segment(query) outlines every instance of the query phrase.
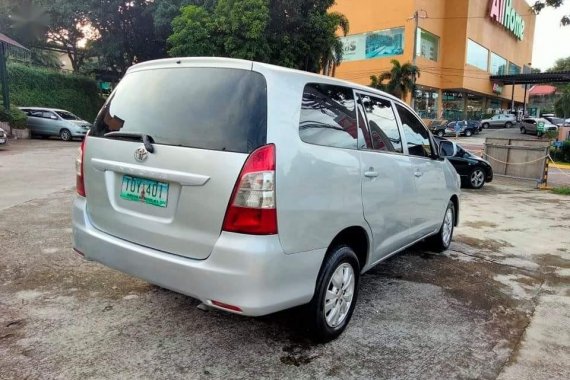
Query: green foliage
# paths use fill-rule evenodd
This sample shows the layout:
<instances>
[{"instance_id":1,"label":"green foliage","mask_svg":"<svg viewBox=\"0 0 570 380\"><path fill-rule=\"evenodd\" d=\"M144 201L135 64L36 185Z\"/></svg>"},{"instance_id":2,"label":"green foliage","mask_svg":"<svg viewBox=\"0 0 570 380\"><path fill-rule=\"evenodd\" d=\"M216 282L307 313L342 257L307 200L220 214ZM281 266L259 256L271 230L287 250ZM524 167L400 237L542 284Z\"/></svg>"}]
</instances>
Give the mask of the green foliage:
<instances>
[{"instance_id":1,"label":"green foliage","mask_svg":"<svg viewBox=\"0 0 570 380\"><path fill-rule=\"evenodd\" d=\"M338 28L346 35L349 26L346 18L338 13L329 13L328 9L334 4L333 0L310 1L306 0L218 0L215 6L185 6L172 23L173 32L168 41L170 47L169 56L222 56L249 59L316 72L331 64L339 64L342 58L342 45L336 34Z\"/></svg>"},{"instance_id":2,"label":"green foliage","mask_svg":"<svg viewBox=\"0 0 570 380\"><path fill-rule=\"evenodd\" d=\"M96 82L88 77L61 73L45 69L36 68L10 63L8 67L8 74L11 105L60 108L68 110L89 121L94 119L103 102L99 95Z\"/></svg>"},{"instance_id":3,"label":"green foliage","mask_svg":"<svg viewBox=\"0 0 570 380\"><path fill-rule=\"evenodd\" d=\"M12 128L21 129L27 128L26 127L27 118L26 114L15 107L10 107L10 111L5 111L4 107L0 106L0 122L8 122Z\"/></svg>"},{"instance_id":4,"label":"green foliage","mask_svg":"<svg viewBox=\"0 0 570 380\"><path fill-rule=\"evenodd\" d=\"M537 14L541 12L540 11L546 7L550 7L557 8L561 7L565 2L565 0L534 0L534 2L532 6L532 8ZM563 15L561 18L560 23L565 26L570 24L570 15Z\"/></svg>"},{"instance_id":5,"label":"green foliage","mask_svg":"<svg viewBox=\"0 0 570 380\"><path fill-rule=\"evenodd\" d=\"M394 59L395 60L391 60L392 68L390 71L384 72L377 76L376 75L370 76L371 82L370 87L372 87L389 93L401 99L406 99L407 95L415 90L415 81L420 75L420 71L418 67L408 62L402 65L399 61Z\"/></svg>"},{"instance_id":6,"label":"green foliage","mask_svg":"<svg viewBox=\"0 0 570 380\"><path fill-rule=\"evenodd\" d=\"M556 60L554 65L546 71L550 72L570 71L570 57L565 57L567 58L560 58Z\"/></svg>"},{"instance_id":7,"label":"green foliage","mask_svg":"<svg viewBox=\"0 0 570 380\"><path fill-rule=\"evenodd\" d=\"M566 86L563 90L562 95L556 102L554 106L555 106L555 111L557 115L562 117L565 118L570 118L570 86Z\"/></svg>"},{"instance_id":8,"label":"green foliage","mask_svg":"<svg viewBox=\"0 0 570 380\"><path fill-rule=\"evenodd\" d=\"M553 188L551 191L556 194L561 195L570 195L570 187L556 187L558 188Z\"/></svg>"},{"instance_id":9,"label":"green foliage","mask_svg":"<svg viewBox=\"0 0 570 380\"><path fill-rule=\"evenodd\" d=\"M566 140L568 141L564 141L564 142L560 148L551 148L551 149L550 153L552 158L557 162L565 162L570 163L570 141Z\"/></svg>"}]
</instances>

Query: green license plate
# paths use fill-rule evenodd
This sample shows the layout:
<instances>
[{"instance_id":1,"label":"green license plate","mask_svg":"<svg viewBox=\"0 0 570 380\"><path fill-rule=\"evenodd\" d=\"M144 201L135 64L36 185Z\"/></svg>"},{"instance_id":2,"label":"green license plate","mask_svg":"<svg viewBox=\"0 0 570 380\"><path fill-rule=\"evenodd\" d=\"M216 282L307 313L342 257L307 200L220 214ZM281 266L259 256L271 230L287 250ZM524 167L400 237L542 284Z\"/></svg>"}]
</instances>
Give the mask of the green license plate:
<instances>
[{"instance_id":1,"label":"green license plate","mask_svg":"<svg viewBox=\"0 0 570 380\"><path fill-rule=\"evenodd\" d=\"M160 207L166 207L167 205L169 184L153 180L135 177L124 175L122 179L120 198L127 200L144 203Z\"/></svg>"}]
</instances>

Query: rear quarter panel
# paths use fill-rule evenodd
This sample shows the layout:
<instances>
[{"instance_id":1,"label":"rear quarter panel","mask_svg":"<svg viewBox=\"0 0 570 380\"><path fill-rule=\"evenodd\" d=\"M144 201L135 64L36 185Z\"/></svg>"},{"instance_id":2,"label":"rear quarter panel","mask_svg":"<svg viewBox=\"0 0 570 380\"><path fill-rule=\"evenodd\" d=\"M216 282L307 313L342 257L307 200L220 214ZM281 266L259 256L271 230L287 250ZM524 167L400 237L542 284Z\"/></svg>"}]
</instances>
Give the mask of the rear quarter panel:
<instances>
[{"instance_id":1,"label":"rear quarter panel","mask_svg":"<svg viewBox=\"0 0 570 380\"><path fill-rule=\"evenodd\" d=\"M351 226L362 226L370 234L363 217L361 190L360 162L357 150L342 149L309 144L301 141L299 134L299 123L303 90L306 83L316 82L327 83L327 78L314 77L283 71L273 68L267 70L261 65L254 64L253 70L261 72L266 78L268 94L268 143L276 144L276 197L279 237L285 253L294 253L326 248L340 231ZM331 80L330 84L339 84Z\"/></svg>"}]
</instances>

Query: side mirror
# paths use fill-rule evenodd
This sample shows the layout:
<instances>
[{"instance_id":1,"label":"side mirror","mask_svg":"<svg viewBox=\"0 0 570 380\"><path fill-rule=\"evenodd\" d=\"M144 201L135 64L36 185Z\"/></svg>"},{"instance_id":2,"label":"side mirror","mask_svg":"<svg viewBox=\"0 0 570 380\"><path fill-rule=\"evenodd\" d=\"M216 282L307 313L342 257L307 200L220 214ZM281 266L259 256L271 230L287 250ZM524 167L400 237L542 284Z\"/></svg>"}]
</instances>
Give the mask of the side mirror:
<instances>
[{"instance_id":1,"label":"side mirror","mask_svg":"<svg viewBox=\"0 0 570 380\"><path fill-rule=\"evenodd\" d=\"M455 146L452 142L448 141L441 141L439 145L439 156L442 157L450 157L454 156L455 152Z\"/></svg>"},{"instance_id":2,"label":"side mirror","mask_svg":"<svg viewBox=\"0 0 570 380\"><path fill-rule=\"evenodd\" d=\"M53 115L52 116L51 114L50 119L54 120L58 120L57 116Z\"/></svg>"}]
</instances>

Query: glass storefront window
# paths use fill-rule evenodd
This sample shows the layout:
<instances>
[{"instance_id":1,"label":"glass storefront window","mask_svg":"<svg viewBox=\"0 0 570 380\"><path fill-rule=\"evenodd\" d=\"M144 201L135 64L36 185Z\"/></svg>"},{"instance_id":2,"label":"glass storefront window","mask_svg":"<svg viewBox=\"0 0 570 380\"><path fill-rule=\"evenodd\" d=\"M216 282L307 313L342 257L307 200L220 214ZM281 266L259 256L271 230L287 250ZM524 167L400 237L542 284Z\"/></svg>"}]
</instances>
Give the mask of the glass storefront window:
<instances>
[{"instance_id":1,"label":"glass storefront window","mask_svg":"<svg viewBox=\"0 0 570 380\"><path fill-rule=\"evenodd\" d=\"M488 62L489 50L469 39L467 41L467 63L480 69L486 71L488 70Z\"/></svg>"},{"instance_id":2,"label":"glass storefront window","mask_svg":"<svg viewBox=\"0 0 570 380\"><path fill-rule=\"evenodd\" d=\"M421 118L426 119L435 119L439 117L438 108L438 92L427 88L420 87L415 91L415 103L414 101L415 110Z\"/></svg>"},{"instance_id":3,"label":"glass storefront window","mask_svg":"<svg viewBox=\"0 0 570 380\"><path fill-rule=\"evenodd\" d=\"M421 56L427 59L434 61L438 61L439 41L439 37L435 35L420 28L418 28L417 39L417 45L419 48L417 52L417 56Z\"/></svg>"},{"instance_id":4,"label":"glass storefront window","mask_svg":"<svg viewBox=\"0 0 570 380\"><path fill-rule=\"evenodd\" d=\"M464 103L463 98L463 94L455 92L451 92L445 91L442 96L443 109L442 118L448 120L459 120L463 118L463 107Z\"/></svg>"},{"instance_id":5,"label":"glass storefront window","mask_svg":"<svg viewBox=\"0 0 570 380\"><path fill-rule=\"evenodd\" d=\"M394 56L403 54L404 44L404 28L402 27L388 29L359 34L355 34L340 38L343 45L343 61L353 61Z\"/></svg>"},{"instance_id":6,"label":"glass storefront window","mask_svg":"<svg viewBox=\"0 0 570 380\"><path fill-rule=\"evenodd\" d=\"M485 98L481 96L473 94L467 94L467 120L480 120L484 114L484 110L483 110Z\"/></svg>"},{"instance_id":7,"label":"glass storefront window","mask_svg":"<svg viewBox=\"0 0 570 380\"><path fill-rule=\"evenodd\" d=\"M494 53L491 53L491 65L490 70L491 74L496 75L506 75L507 73L507 60L498 55Z\"/></svg>"},{"instance_id":8,"label":"glass storefront window","mask_svg":"<svg viewBox=\"0 0 570 380\"><path fill-rule=\"evenodd\" d=\"M508 73L511 74L520 74L521 72L521 67L511 62L509 62L509 66Z\"/></svg>"}]
</instances>

